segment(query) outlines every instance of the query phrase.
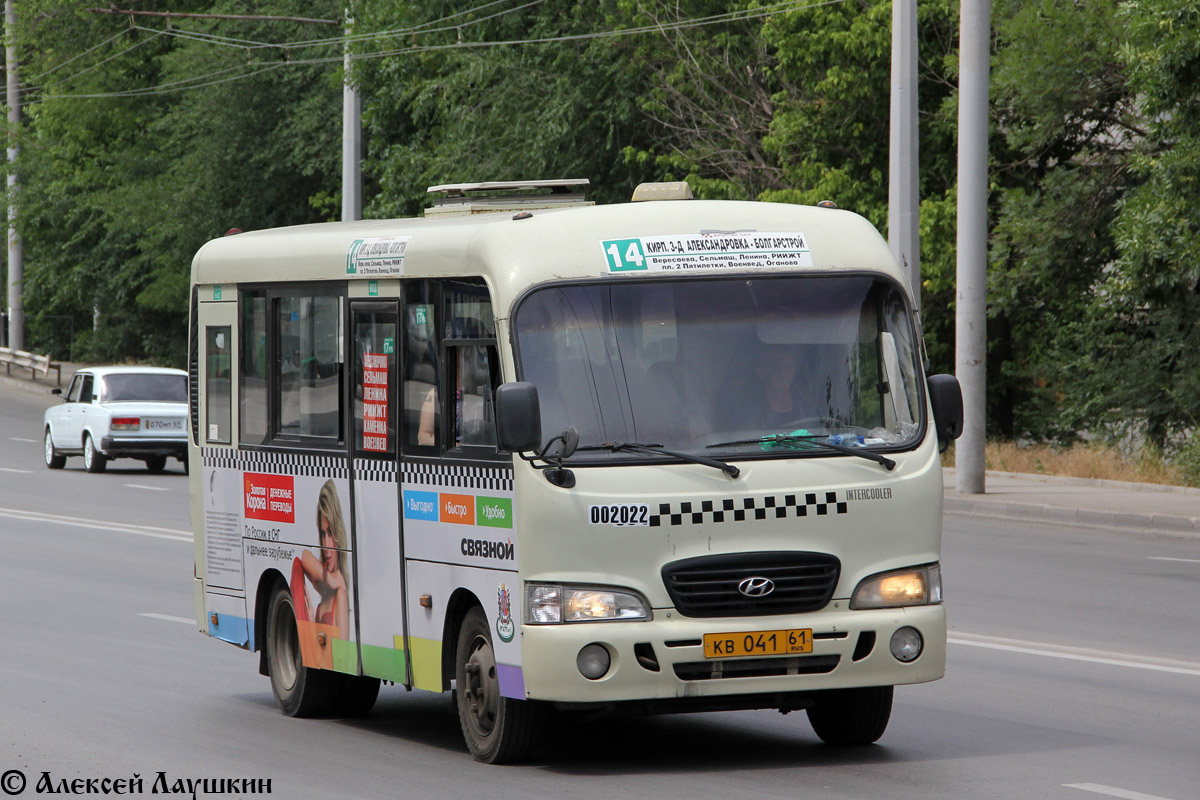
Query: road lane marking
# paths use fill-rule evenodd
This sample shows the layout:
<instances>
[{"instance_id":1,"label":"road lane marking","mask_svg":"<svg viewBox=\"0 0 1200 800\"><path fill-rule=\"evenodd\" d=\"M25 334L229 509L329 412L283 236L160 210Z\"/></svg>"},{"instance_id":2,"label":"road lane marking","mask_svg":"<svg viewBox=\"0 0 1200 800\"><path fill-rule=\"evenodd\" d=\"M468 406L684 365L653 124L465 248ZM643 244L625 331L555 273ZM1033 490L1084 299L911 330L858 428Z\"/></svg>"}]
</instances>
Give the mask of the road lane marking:
<instances>
[{"instance_id":1,"label":"road lane marking","mask_svg":"<svg viewBox=\"0 0 1200 800\"><path fill-rule=\"evenodd\" d=\"M1175 562L1200 563L1200 559L1165 557L1148 557L1148 560Z\"/></svg>"},{"instance_id":2,"label":"road lane marking","mask_svg":"<svg viewBox=\"0 0 1200 800\"><path fill-rule=\"evenodd\" d=\"M39 440L17 437L8 437L10 440L15 441L27 443L38 443Z\"/></svg>"},{"instance_id":3,"label":"road lane marking","mask_svg":"<svg viewBox=\"0 0 1200 800\"><path fill-rule=\"evenodd\" d=\"M0 471L7 472L16 473L27 474L31 473L31 470L11 468L0 467Z\"/></svg>"},{"instance_id":4,"label":"road lane marking","mask_svg":"<svg viewBox=\"0 0 1200 800\"><path fill-rule=\"evenodd\" d=\"M146 612L137 615L144 617L168 621L186 624L196 626L196 620L191 618L187 618L163 614Z\"/></svg>"},{"instance_id":5,"label":"road lane marking","mask_svg":"<svg viewBox=\"0 0 1200 800\"><path fill-rule=\"evenodd\" d=\"M947 642L952 644L1082 662L1108 665L1200 677L1200 663L1177 660L1152 658L1123 653L1113 653L1044 643L985 636L959 632L947 636Z\"/></svg>"},{"instance_id":6,"label":"road lane marking","mask_svg":"<svg viewBox=\"0 0 1200 800\"><path fill-rule=\"evenodd\" d=\"M1078 784L1063 784L1064 787L1120 798L1124 800L1170 800L1168 798L1092 783L1082 783Z\"/></svg>"},{"instance_id":7,"label":"road lane marking","mask_svg":"<svg viewBox=\"0 0 1200 800\"><path fill-rule=\"evenodd\" d=\"M68 526L131 534L191 543L194 539L189 531L98 520L49 514L25 510L0 507L0 517Z\"/></svg>"},{"instance_id":8,"label":"road lane marking","mask_svg":"<svg viewBox=\"0 0 1200 800\"><path fill-rule=\"evenodd\" d=\"M155 491L169 491L169 487L159 487L135 484L124 484L125 487L139 489Z\"/></svg>"}]
</instances>

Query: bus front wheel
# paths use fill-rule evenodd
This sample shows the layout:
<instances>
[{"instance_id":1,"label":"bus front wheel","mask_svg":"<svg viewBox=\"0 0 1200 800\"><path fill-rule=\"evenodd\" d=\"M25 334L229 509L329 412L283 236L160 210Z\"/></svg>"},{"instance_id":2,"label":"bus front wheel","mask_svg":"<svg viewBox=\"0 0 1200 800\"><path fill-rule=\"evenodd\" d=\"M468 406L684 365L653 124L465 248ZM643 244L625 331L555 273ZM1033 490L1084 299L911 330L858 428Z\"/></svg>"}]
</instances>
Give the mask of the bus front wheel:
<instances>
[{"instance_id":1,"label":"bus front wheel","mask_svg":"<svg viewBox=\"0 0 1200 800\"><path fill-rule=\"evenodd\" d=\"M274 695L283 713L288 716L299 717L312 716L323 712L334 702L336 689L330 673L321 670L304 667L301 660L300 645L292 596L286 587L281 585L274 592L268 609L266 642L268 671Z\"/></svg>"},{"instance_id":2,"label":"bus front wheel","mask_svg":"<svg viewBox=\"0 0 1200 800\"><path fill-rule=\"evenodd\" d=\"M893 687L886 686L827 691L822 694L815 705L807 710L810 722L817 735L827 744L838 746L855 746L871 744L881 737L889 722L893 698Z\"/></svg>"},{"instance_id":3,"label":"bus front wheel","mask_svg":"<svg viewBox=\"0 0 1200 800\"><path fill-rule=\"evenodd\" d=\"M476 760L487 763L504 763L519 760L528 754L534 738L536 710L531 701L501 697L490 627L482 609L475 607L468 612L459 631L455 659L457 711L467 747Z\"/></svg>"}]
</instances>

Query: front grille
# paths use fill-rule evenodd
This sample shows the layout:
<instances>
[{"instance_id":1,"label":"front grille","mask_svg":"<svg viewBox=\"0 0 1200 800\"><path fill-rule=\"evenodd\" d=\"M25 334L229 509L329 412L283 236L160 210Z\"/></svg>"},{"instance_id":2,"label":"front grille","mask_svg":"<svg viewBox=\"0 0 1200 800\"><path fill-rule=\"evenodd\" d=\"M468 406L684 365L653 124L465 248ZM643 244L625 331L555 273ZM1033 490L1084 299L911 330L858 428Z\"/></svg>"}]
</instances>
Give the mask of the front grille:
<instances>
[{"instance_id":1,"label":"front grille","mask_svg":"<svg viewBox=\"0 0 1200 800\"><path fill-rule=\"evenodd\" d=\"M682 560L664 566L661 571L666 588L678 612L689 617L756 616L800 613L818 610L827 605L836 587L840 571L840 562L835 556L821 553L782 551L705 556ZM774 589L764 596L748 597L739 591L739 584L747 578L764 578L772 582Z\"/></svg>"},{"instance_id":2,"label":"front grille","mask_svg":"<svg viewBox=\"0 0 1200 800\"><path fill-rule=\"evenodd\" d=\"M840 656L836 655L759 658L718 661L688 662L674 664L674 672L679 679L689 681L757 677L770 677L792 675L825 674L834 671L840 660Z\"/></svg>"}]
</instances>

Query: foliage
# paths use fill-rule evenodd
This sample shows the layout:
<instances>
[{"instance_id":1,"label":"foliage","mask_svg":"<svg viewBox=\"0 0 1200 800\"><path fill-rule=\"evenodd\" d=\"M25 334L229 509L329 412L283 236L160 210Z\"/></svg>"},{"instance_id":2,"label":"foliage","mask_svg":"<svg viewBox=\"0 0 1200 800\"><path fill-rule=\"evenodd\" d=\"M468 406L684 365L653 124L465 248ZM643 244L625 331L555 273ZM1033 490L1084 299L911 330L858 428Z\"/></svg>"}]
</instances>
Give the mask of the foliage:
<instances>
[{"instance_id":1,"label":"foliage","mask_svg":"<svg viewBox=\"0 0 1200 800\"><path fill-rule=\"evenodd\" d=\"M341 136L328 124L331 114L340 119L340 85L327 68L269 69L282 65L286 56L276 50L254 51L252 67L246 67L247 51L162 33L168 28L160 22L133 29L126 18L93 13L68 0L43 0L23 5L18 41L27 57L21 67L37 84L29 102L20 171L21 230L26 244L25 300L33 347L53 330L38 317L70 314L82 333L95 318L99 327L78 339L74 357L91 361L142 359L177 365L184 363L189 264L200 244L233 226L250 230L318 219L308 202L336 169ZM244 42L278 36L271 23L194 21L173 23L173 32L237 34ZM319 13L338 18L338 4L277 1L257 7L258 13ZM231 0L219 4L172 3L169 10L244 13L243 5ZM64 51L67 42L101 42L111 39L111 45L88 55ZM225 77L264 68L269 70L242 81L207 85L195 76ZM146 91L189 79L172 91Z\"/></svg>"},{"instance_id":2,"label":"foliage","mask_svg":"<svg viewBox=\"0 0 1200 800\"><path fill-rule=\"evenodd\" d=\"M809 203L830 198L882 227L886 224L891 4L885 0L768 4L755 0L619 0L482 3L440 1L354 4L353 78L364 100L365 213L375 217L417 214L427 203L427 185L522 178L587 177L597 202L623 202L639 181L688 179L699 197ZM1138 431L1182 466L1195 460L1200 390L1200 226L1195 214L1200 186L1200 12L1192 0L993 0L989 317L989 419L993 435L1065 442L1082 432ZM56 315L75 316L77 358L182 361L189 261L199 244L233 226L248 229L334 219L340 206L341 28L269 21L140 21L88 11L82 0L29 0L19 5L23 77L33 84L22 140L20 218L26 245L26 302L33 344L56 337ZM918 3L922 314L929 356L935 371L953 371L958 2L922 0ZM323 0L174 0L169 10L339 18L344 6ZM167 8L161 0L144 0L138 9Z\"/></svg>"},{"instance_id":3,"label":"foliage","mask_svg":"<svg viewBox=\"0 0 1200 800\"><path fill-rule=\"evenodd\" d=\"M613 2L579 4L566 0L548 0L534 9L494 17L494 11L463 14L442 22L454 12L446 4L369 6L355 20L366 29L399 31L401 35L358 45L355 78L370 101L364 108L365 172L374 182L367 207L369 216L412 216L427 205L427 186L449 183L542 178L589 178L597 202L627 201L635 184L650 177L647 171L625 164L619 153L649 137L634 101L644 90L645 76L625 58L632 46L625 38L569 38L622 28L620 8ZM522 45L514 43L538 40L560 41Z\"/></svg>"}]
</instances>

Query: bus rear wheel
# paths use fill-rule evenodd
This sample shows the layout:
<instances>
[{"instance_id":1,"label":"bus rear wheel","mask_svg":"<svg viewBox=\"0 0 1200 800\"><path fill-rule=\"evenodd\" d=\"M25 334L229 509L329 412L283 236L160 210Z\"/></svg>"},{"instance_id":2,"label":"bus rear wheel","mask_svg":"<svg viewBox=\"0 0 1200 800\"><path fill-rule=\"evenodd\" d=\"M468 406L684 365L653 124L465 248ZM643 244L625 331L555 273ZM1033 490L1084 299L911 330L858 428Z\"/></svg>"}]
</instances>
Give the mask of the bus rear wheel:
<instances>
[{"instance_id":1,"label":"bus rear wheel","mask_svg":"<svg viewBox=\"0 0 1200 800\"><path fill-rule=\"evenodd\" d=\"M828 691L823 693L814 706L808 709L807 714L815 732L825 743L837 746L859 746L873 743L882 736L889 722L893 698L893 687L887 686Z\"/></svg>"},{"instance_id":2,"label":"bus rear wheel","mask_svg":"<svg viewBox=\"0 0 1200 800\"><path fill-rule=\"evenodd\" d=\"M506 763L520 760L528 754L535 736L537 710L531 701L501 697L490 627L482 609L475 607L468 612L462 623L457 641L455 664L457 710L466 745L475 760L487 763Z\"/></svg>"},{"instance_id":3,"label":"bus rear wheel","mask_svg":"<svg viewBox=\"0 0 1200 800\"><path fill-rule=\"evenodd\" d=\"M273 593L268 610L266 639L267 665L273 693L283 713L288 716L304 717L322 714L335 702L337 688L333 674L317 669L304 667L302 663L299 638L293 602L290 592L282 584Z\"/></svg>"}]
</instances>

